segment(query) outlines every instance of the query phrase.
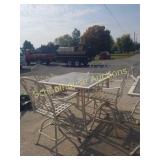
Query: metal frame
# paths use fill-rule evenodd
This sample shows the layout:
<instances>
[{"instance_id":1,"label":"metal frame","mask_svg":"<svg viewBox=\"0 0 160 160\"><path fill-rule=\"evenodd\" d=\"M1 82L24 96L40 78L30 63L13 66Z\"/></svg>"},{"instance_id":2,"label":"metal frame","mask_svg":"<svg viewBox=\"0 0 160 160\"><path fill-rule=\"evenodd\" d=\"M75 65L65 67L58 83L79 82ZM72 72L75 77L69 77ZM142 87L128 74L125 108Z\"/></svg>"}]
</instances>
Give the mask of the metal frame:
<instances>
[{"instance_id":1,"label":"metal frame","mask_svg":"<svg viewBox=\"0 0 160 160\"><path fill-rule=\"evenodd\" d=\"M87 134L89 130L87 129L86 116L87 116L85 107L92 101L94 100L90 98L88 94L88 98L86 95L88 90L89 91L91 89L92 89L97 86L99 86L99 84L101 84L105 83L107 87L108 85L109 87L109 77L107 77L102 79L98 81L97 81L89 86L86 87L86 86L75 85L74 87L75 91L79 92L77 100L78 103L77 104L78 109L80 106L82 110L83 121L85 122L83 122L84 126L84 130ZM43 81L38 81L43 84L55 86L55 85L58 86L67 86L67 84L54 83L53 81L53 83L49 82L46 80L41 80ZM98 73L94 73L92 74L96 74ZM86 100L87 97L87 102ZM81 105L80 103L81 100Z\"/></svg>"},{"instance_id":2,"label":"metal frame","mask_svg":"<svg viewBox=\"0 0 160 160\"><path fill-rule=\"evenodd\" d=\"M36 144L38 144L42 135L53 141L55 141L55 145L53 146L51 150L55 149L55 155L57 155L58 151L58 146L64 139L68 139L76 148L79 152L79 149L77 145L72 139L72 138L67 135L69 133L76 137L76 138L80 144L80 139L74 127L70 118L70 113L72 112L68 109L73 105L66 101L74 97L78 94L76 93L72 94L69 96L62 98L56 99L52 98L55 96L53 94L51 95L46 92L46 94L42 96L43 95L34 95L33 93L35 91L41 94L40 90L42 89L46 89L47 86L43 84L39 83L35 80L26 77L22 77L24 78L21 78L21 82L26 91L30 97L34 112L38 113L48 118L42 122L42 123L40 127L38 138ZM51 125L54 126L55 137L53 138L48 135L44 132L44 129ZM58 130L60 131L63 136L63 137L58 138ZM67 121L63 120L64 116L69 120ZM63 117L62 114L64 115Z\"/></svg>"},{"instance_id":3,"label":"metal frame","mask_svg":"<svg viewBox=\"0 0 160 160\"><path fill-rule=\"evenodd\" d=\"M119 123L117 119L117 115L119 114L119 110L117 105L118 99L122 96L124 88L126 83L126 78L128 77L124 77L119 87L107 88L103 88L102 90L104 91L101 91L93 95L91 98L95 100L95 103L99 102L100 104L97 109L94 106L93 114L94 112L93 120L90 129L91 132L93 129L93 128L95 121L109 122L105 120L100 118L103 110L108 116L109 112L110 112L113 118L111 122L108 123L112 123L114 128L115 134L118 138L117 127L118 123ZM114 95L115 96L110 99L108 99L109 92L108 94L109 89L111 91L115 91ZM100 96L100 94L103 94L103 96ZM107 108L107 113L106 110L104 108ZM112 95L110 92L111 96L113 96ZM99 116L98 113L98 111L99 112ZM98 118L97 116L98 115Z\"/></svg>"},{"instance_id":4,"label":"metal frame","mask_svg":"<svg viewBox=\"0 0 160 160\"><path fill-rule=\"evenodd\" d=\"M140 77L139 75L136 79L135 77L135 81L132 85L129 91L128 90L128 95L133 96L140 96L140 93L134 93L135 87L136 89L137 84L140 79Z\"/></svg>"}]
</instances>

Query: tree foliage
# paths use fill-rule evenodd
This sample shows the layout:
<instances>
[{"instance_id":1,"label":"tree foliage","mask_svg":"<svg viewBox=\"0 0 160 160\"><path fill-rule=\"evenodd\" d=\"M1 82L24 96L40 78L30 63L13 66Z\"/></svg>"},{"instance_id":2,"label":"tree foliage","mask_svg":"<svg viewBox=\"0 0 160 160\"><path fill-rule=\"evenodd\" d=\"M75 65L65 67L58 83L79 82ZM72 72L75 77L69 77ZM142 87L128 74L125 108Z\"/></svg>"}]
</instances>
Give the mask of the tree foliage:
<instances>
[{"instance_id":1,"label":"tree foliage","mask_svg":"<svg viewBox=\"0 0 160 160\"><path fill-rule=\"evenodd\" d=\"M50 42L46 45L40 45L42 46L38 48L37 47L36 52L43 53L55 53L58 48L58 45L56 45L52 42Z\"/></svg>"},{"instance_id":2,"label":"tree foliage","mask_svg":"<svg viewBox=\"0 0 160 160\"><path fill-rule=\"evenodd\" d=\"M66 34L64 35L59 37L55 39L55 43L59 45L64 47L68 47L72 46L72 37L70 35Z\"/></svg>"},{"instance_id":3,"label":"tree foliage","mask_svg":"<svg viewBox=\"0 0 160 160\"><path fill-rule=\"evenodd\" d=\"M134 50L140 50L140 43L136 42L134 44Z\"/></svg>"},{"instance_id":4,"label":"tree foliage","mask_svg":"<svg viewBox=\"0 0 160 160\"><path fill-rule=\"evenodd\" d=\"M113 40L109 30L105 29L105 26L94 25L94 26L88 28L84 34L83 34L81 38L81 42L85 47L86 48L90 48L92 51L92 55L90 56L95 56L95 55L100 53L102 51L108 51L110 52L112 48L113 44Z\"/></svg>"},{"instance_id":5,"label":"tree foliage","mask_svg":"<svg viewBox=\"0 0 160 160\"><path fill-rule=\"evenodd\" d=\"M72 33L72 36L71 36L68 34L66 34L55 39L55 43L61 46L65 47L78 46L80 41L80 31L79 30L75 28Z\"/></svg>"},{"instance_id":6,"label":"tree foliage","mask_svg":"<svg viewBox=\"0 0 160 160\"><path fill-rule=\"evenodd\" d=\"M121 52L127 52L135 50L134 49L134 44L132 39L131 39L129 34L125 34L127 35L124 35L119 38L117 38L117 44L116 42L118 50Z\"/></svg>"},{"instance_id":7,"label":"tree foliage","mask_svg":"<svg viewBox=\"0 0 160 160\"><path fill-rule=\"evenodd\" d=\"M121 37L117 38L116 42L114 42L109 30L106 29L105 26L94 25L94 26L89 27L84 33L81 37L81 35L79 30L75 28L72 33L72 35L66 34L55 39L55 44L52 42L50 42L46 45L41 45L39 48L35 49L33 45L30 41L25 40L21 49L23 50L21 51L32 50L33 52L44 53L55 53L59 46L66 47L77 47L77 49L80 45L85 50L89 57L93 57L102 52L103 51L107 51L111 53L120 52L128 52L138 50L140 49L140 44L136 42L134 43L129 34L122 35Z\"/></svg>"},{"instance_id":8,"label":"tree foliage","mask_svg":"<svg viewBox=\"0 0 160 160\"><path fill-rule=\"evenodd\" d=\"M23 44L22 49L23 50L29 49L30 50L34 50L34 48L33 44L29 41L25 40Z\"/></svg>"},{"instance_id":9,"label":"tree foliage","mask_svg":"<svg viewBox=\"0 0 160 160\"><path fill-rule=\"evenodd\" d=\"M72 33L72 45L74 46L78 46L80 42L80 31L79 30L75 28Z\"/></svg>"}]
</instances>

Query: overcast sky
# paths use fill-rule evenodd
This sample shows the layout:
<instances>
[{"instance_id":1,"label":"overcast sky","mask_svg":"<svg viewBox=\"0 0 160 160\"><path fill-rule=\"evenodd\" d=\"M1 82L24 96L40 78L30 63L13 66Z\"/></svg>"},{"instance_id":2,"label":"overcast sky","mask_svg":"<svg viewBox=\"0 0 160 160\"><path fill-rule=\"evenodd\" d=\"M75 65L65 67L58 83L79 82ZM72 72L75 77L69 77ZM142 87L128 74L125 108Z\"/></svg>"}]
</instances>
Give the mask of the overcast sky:
<instances>
[{"instance_id":1,"label":"overcast sky","mask_svg":"<svg viewBox=\"0 0 160 160\"><path fill-rule=\"evenodd\" d=\"M112 37L115 39L120 36L127 33L131 34L132 39L135 31L136 35L136 38L139 42L140 26L140 6L135 4L126 4L128 5L119 4L107 5L109 12L105 6L100 4L96 5L77 5L58 5L50 4L46 5L42 4L23 4L21 6L20 13L21 17L20 21L21 35L21 45L23 44L24 40L28 40L32 42L35 47L39 47L42 44L46 44L50 41L54 42L54 39L65 34L71 34L74 28L80 29L82 35L86 29L90 26L95 25L104 25L109 31L110 29Z\"/></svg>"}]
</instances>

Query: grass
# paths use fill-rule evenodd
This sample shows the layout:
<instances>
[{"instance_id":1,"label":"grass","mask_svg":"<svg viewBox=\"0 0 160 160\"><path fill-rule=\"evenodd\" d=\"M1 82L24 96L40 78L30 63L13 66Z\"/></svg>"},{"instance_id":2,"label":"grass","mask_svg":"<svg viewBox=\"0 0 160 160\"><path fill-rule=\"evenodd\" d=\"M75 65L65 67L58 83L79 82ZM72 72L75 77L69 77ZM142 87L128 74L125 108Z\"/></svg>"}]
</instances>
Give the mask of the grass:
<instances>
[{"instance_id":1,"label":"grass","mask_svg":"<svg viewBox=\"0 0 160 160\"><path fill-rule=\"evenodd\" d=\"M126 58L134 55L139 53L139 51L131 51L133 52L120 53L111 54L111 59L117 59Z\"/></svg>"},{"instance_id":2,"label":"grass","mask_svg":"<svg viewBox=\"0 0 160 160\"><path fill-rule=\"evenodd\" d=\"M112 60L113 59L120 59L127 58L131 56L135 55L135 52L129 52L125 53L118 53L110 54ZM97 60L99 60L99 56L98 54L95 58L95 62Z\"/></svg>"},{"instance_id":3,"label":"grass","mask_svg":"<svg viewBox=\"0 0 160 160\"><path fill-rule=\"evenodd\" d=\"M134 55L134 53L122 53L120 54L111 54L111 59L117 59L126 58Z\"/></svg>"}]
</instances>

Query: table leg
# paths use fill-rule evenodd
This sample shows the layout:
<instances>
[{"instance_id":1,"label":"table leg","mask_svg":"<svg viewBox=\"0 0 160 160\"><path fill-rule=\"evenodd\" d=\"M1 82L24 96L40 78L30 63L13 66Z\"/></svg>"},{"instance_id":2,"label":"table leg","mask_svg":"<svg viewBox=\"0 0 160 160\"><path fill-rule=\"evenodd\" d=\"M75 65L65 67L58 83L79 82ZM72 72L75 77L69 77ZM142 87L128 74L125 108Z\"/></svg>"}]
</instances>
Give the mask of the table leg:
<instances>
[{"instance_id":1,"label":"table leg","mask_svg":"<svg viewBox=\"0 0 160 160\"><path fill-rule=\"evenodd\" d=\"M83 121L84 127L84 129L87 133L87 126L86 121L86 117L85 104L85 89L81 89L81 96L82 100L81 98L82 102L82 112L83 120L84 122Z\"/></svg>"},{"instance_id":2,"label":"table leg","mask_svg":"<svg viewBox=\"0 0 160 160\"><path fill-rule=\"evenodd\" d=\"M79 90L78 89L77 98L77 104L76 102L77 106L78 110L79 109L80 103L80 98L79 100L80 94Z\"/></svg>"},{"instance_id":3,"label":"table leg","mask_svg":"<svg viewBox=\"0 0 160 160\"><path fill-rule=\"evenodd\" d=\"M106 87L109 88L109 77L106 81Z\"/></svg>"}]
</instances>

